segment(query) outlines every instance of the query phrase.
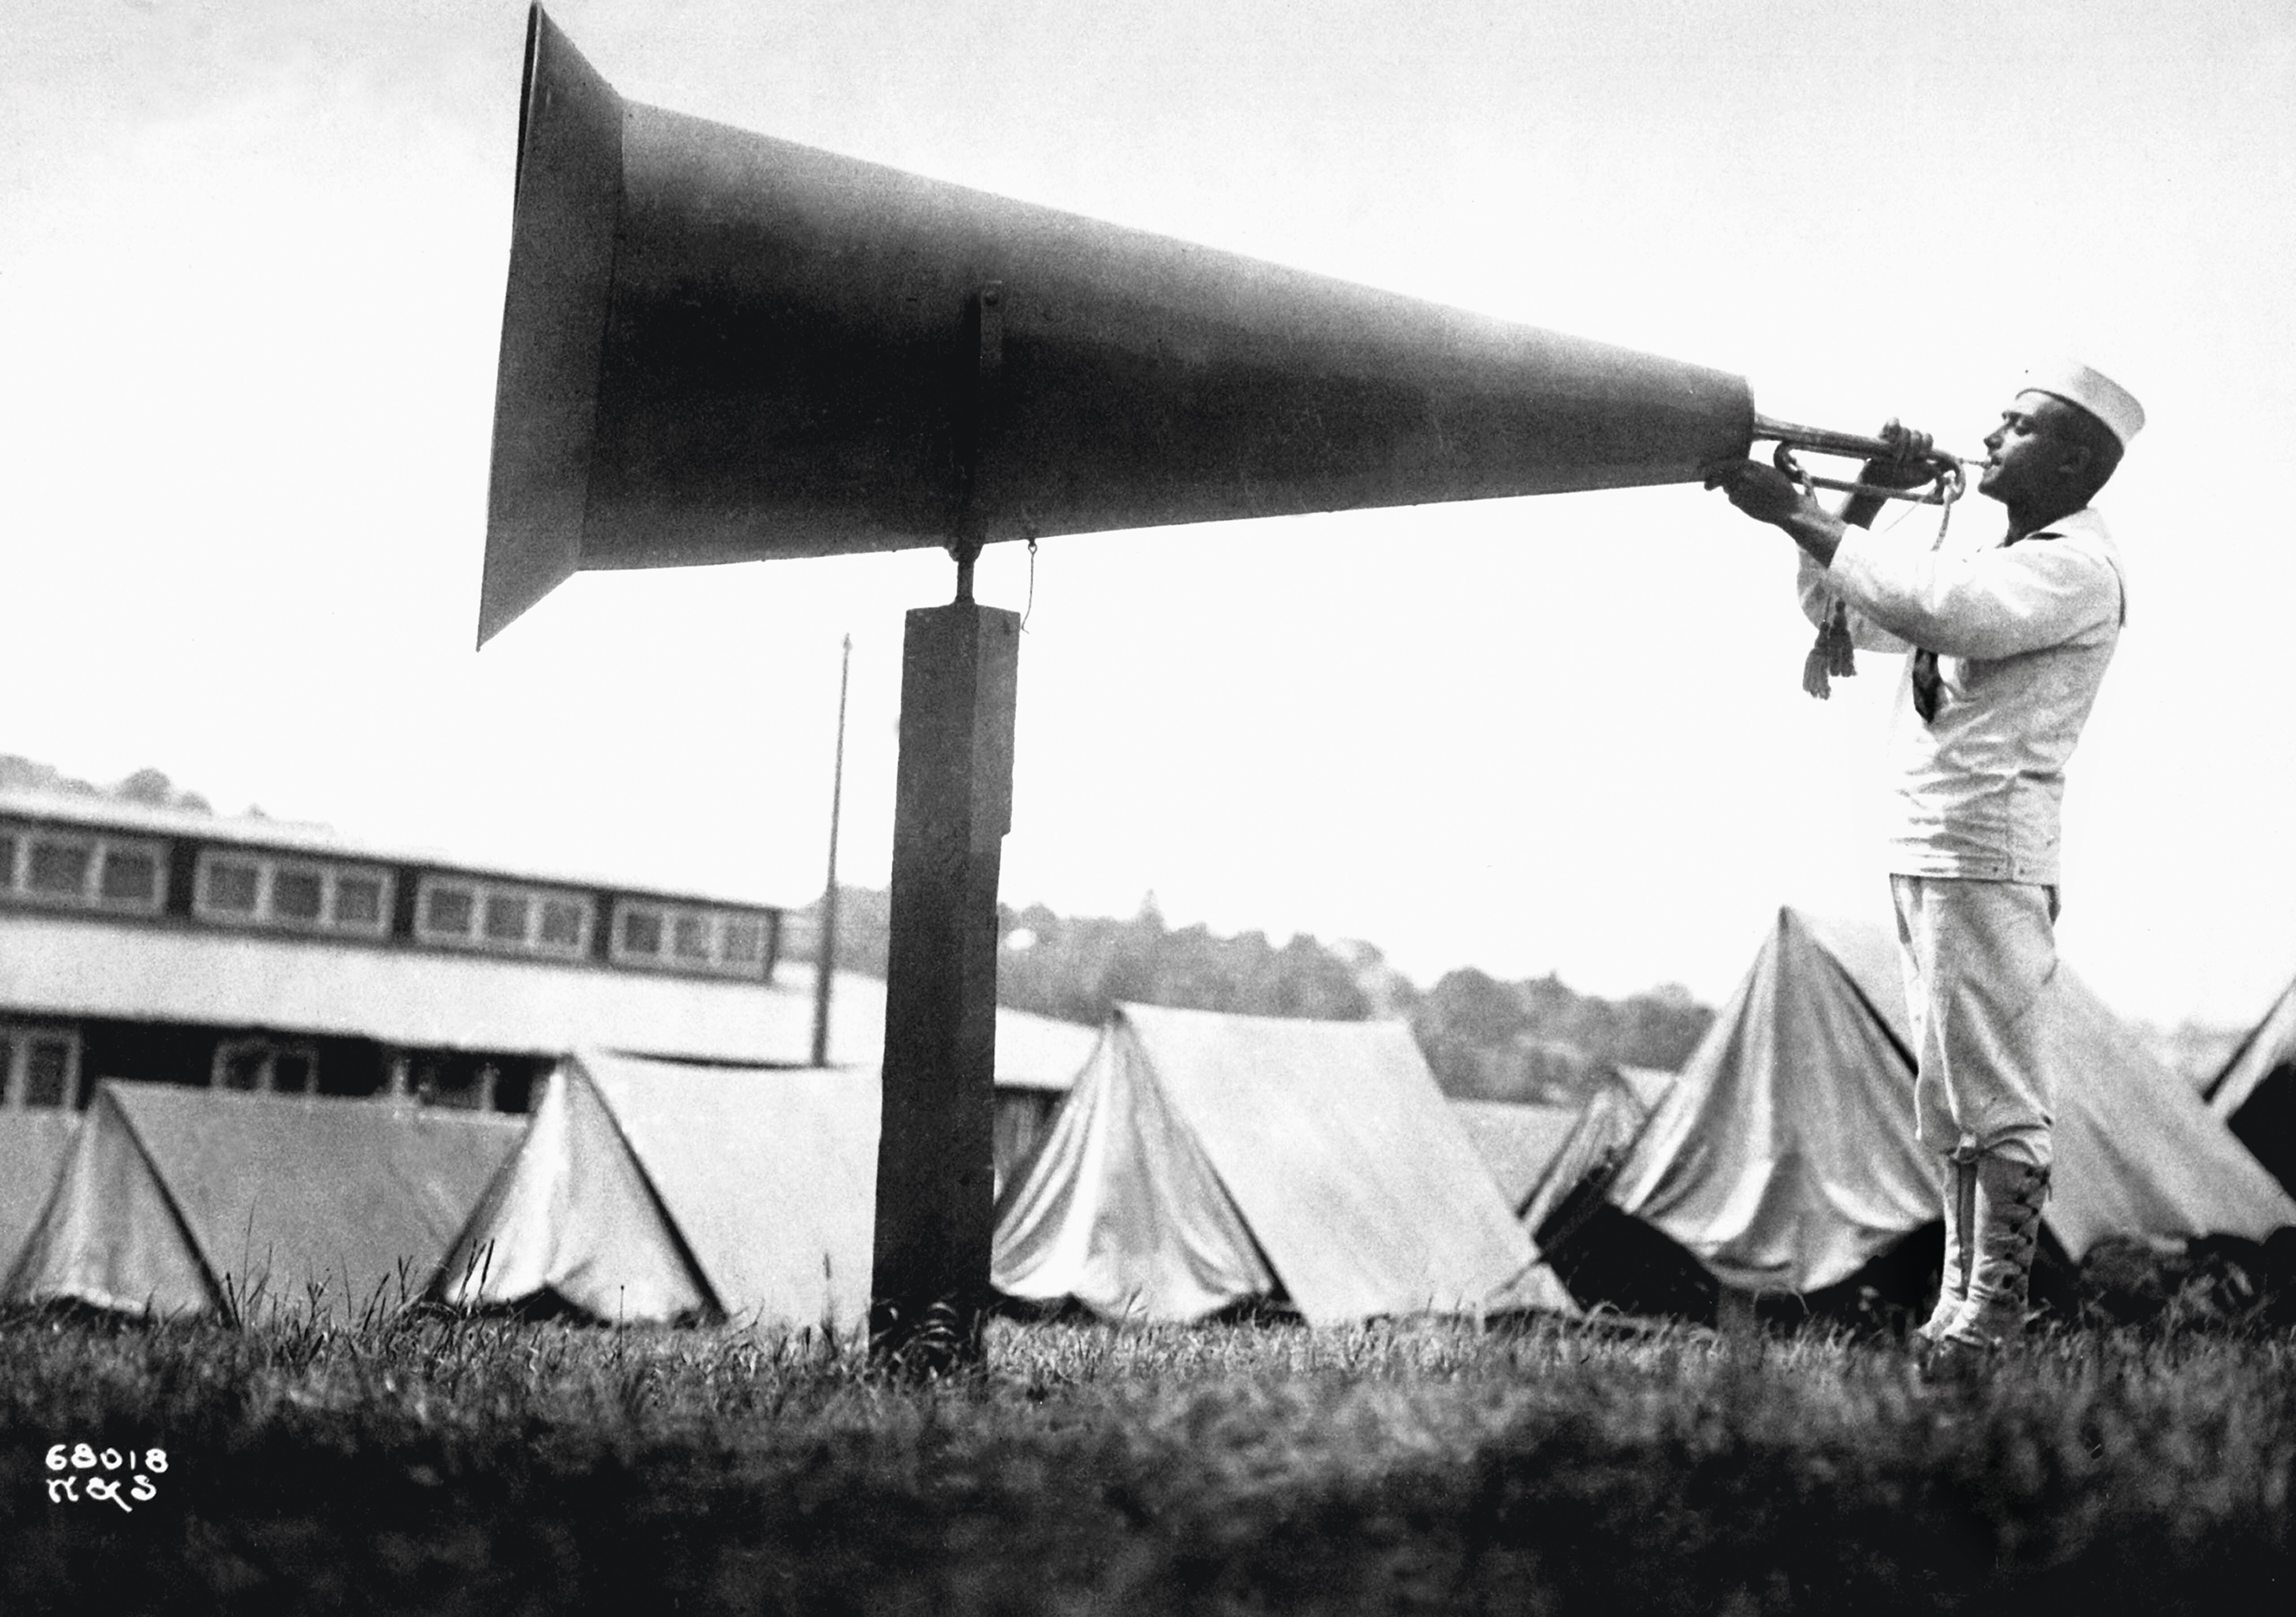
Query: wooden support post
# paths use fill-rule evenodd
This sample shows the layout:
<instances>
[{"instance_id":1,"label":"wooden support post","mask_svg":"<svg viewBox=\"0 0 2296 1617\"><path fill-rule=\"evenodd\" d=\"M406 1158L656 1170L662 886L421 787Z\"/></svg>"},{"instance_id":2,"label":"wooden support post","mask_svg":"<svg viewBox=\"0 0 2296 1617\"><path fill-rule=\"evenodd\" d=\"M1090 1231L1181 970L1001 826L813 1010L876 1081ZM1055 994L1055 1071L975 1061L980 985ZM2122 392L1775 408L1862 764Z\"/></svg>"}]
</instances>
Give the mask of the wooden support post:
<instances>
[{"instance_id":1,"label":"wooden support post","mask_svg":"<svg viewBox=\"0 0 2296 1617\"><path fill-rule=\"evenodd\" d=\"M908 1369L932 1372L977 1359L987 1304L993 1206L992 1129L998 881L1002 839L1010 823L1019 621L1017 613L964 601L906 614L889 947L882 1118L877 1181L871 1336L877 1355Z\"/></svg>"}]
</instances>

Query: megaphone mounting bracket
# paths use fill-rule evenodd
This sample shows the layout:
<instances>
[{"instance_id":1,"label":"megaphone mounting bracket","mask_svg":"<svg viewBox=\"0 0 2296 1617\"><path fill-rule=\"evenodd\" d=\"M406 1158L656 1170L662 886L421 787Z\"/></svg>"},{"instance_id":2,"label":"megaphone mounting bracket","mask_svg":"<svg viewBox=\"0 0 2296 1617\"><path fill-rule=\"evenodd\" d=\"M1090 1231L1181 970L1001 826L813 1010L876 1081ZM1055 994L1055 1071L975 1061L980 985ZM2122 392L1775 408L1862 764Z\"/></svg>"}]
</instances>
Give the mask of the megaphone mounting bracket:
<instances>
[{"instance_id":1,"label":"megaphone mounting bracket","mask_svg":"<svg viewBox=\"0 0 2296 1617\"><path fill-rule=\"evenodd\" d=\"M976 514L973 498L980 458L1003 358L1005 298L1002 281L982 282L968 300L966 323L973 362L969 368L969 385L964 388L954 412L956 501L948 550L957 564L956 603L972 603L974 563L986 539L982 525Z\"/></svg>"}]
</instances>

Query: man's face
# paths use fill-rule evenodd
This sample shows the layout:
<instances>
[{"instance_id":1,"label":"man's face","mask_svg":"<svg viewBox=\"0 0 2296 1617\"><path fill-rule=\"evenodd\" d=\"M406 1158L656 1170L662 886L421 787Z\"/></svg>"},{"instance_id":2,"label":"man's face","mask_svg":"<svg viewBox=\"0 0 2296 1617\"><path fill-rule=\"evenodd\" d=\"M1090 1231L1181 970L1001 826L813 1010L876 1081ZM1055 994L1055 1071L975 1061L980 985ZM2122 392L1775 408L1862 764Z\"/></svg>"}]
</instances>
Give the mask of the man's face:
<instances>
[{"instance_id":1,"label":"man's face","mask_svg":"<svg viewBox=\"0 0 2296 1617\"><path fill-rule=\"evenodd\" d=\"M2048 497L2058 486L2060 467L2077 447L2066 429L2074 406L2053 395L2030 390L2021 392L2002 413L2000 423L1983 440L1990 457L1980 475L1978 491L2008 505Z\"/></svg>"}]
</instances>

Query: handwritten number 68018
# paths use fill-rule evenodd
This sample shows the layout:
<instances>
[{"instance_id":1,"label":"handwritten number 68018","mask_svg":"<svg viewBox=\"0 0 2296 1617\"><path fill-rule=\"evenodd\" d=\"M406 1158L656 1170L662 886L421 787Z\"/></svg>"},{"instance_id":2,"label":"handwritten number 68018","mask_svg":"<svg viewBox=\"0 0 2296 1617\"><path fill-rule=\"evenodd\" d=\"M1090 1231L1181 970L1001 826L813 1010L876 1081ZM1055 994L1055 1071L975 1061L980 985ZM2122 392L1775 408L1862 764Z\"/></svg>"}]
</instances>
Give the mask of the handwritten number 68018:
<instances>
[{"instance_id":1,"label":"handwritten number 68018","mask_svg":"<svg viewBox=\"0 0 2296 1617\"><path fill-rule=\"evenodd\" d=\"M86 1442L70 1446L59 1442L46 1451L45 1465L52 1471L102 1469L112 1473L121 1469L138 1470L163 1475L168 1468L168 1457L165 1449L155 1448L144 1452L139 1466L137 1452L108 1448L99 1453Z\"/></svg>"}]
</instances>

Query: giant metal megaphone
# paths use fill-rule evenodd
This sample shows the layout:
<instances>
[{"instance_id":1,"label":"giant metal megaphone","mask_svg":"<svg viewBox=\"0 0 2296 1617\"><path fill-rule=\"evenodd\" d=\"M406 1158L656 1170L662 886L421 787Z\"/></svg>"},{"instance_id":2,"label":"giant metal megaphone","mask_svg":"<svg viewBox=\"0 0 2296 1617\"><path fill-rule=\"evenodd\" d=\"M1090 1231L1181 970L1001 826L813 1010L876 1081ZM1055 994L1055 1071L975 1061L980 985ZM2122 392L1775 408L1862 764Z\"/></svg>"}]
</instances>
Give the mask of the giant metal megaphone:
<instances>
[{"instance_id":1,"label":"giant metal megaphone","mask_svg":"<svg viewBox=\"0 0 2296 1617\"><path fill-rule=\"evenodd\" d=\"M1747 452L1757 425L1747 382L1725 373L1506 323L950 185L622 100L537 7L530 16L522 94L512 249L500 360L480 637L481 644L576 570L816 555L1219 520L1685 481Z\"/></svg>"}]
</instances>

